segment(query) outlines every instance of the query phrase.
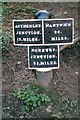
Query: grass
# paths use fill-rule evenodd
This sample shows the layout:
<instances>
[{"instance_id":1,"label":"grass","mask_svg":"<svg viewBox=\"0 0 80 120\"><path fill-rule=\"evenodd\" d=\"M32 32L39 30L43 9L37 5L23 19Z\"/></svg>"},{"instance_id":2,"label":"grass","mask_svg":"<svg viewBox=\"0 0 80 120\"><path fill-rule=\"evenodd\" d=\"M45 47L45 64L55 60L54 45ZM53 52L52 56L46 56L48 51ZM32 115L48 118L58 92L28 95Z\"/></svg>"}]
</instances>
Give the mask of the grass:
<instances>
[{"instance_id":1,"label":"grass","mask_svg":"<svg viewBox=\"0 0 80 120\"><path fill-rule=\"evenodd\" d=\"M0 38L0 40L2 43L2 49L5 50L7 49L7 45L9 42L8 41L12 41L10 40L9 39L9 35L10 37L10 39L11 39L12 38L11 33L12 35L12 25L11 27L12 23L12 20L15 19L23 19L21 18L26 19L27 15L29 14L30 15L31 13L32 16L39 10L35 8L30 4L25 3L27 4L23 3L25 2L19 2L11 4L10 4L6 2L5 2L1 4L0 5L0 16L2 13L2 17L0 17L0 21L1 21L3 25L3 29L4 30L0 29L0 34L2 31L2 34ZM6 26L7 24L7 28L10 28L7 30L5 30ZM11 16L12 16L10 20L9 17ZM3 17L3 21L2 19ZM0 47L1 49L1 45Z\"/></svg>"},{"instance_id":2,"label":"grass","mask_svg":"<svg viewBox=\"0 0 80 120\"><path fill-rule=\"evenodd\" d=\"M26 89L18 90L20 91L15 91L13 94L13 96L21 100L22 104L22 107L24 111L34 110L35 108L39 107L43 104L46 104L50 102L51 101L49 96L46 94L41 92L41 88L39 85L39 87L35 85L30 85L29 87L28 85Z\"/></svg>"},{"instance_id":3,"label":"grass","mask_svg":"<svg viewBox=\"0 0 80 120\"><path fill-rule=\"evenodd\" d=\"M35 110L41 106L45 106L45 110L47 106L51 106L51 116L53 116L59 118L72 118L77 117L74 115L77 115L79 111L78 106L78 101L76 100L72 100L68 98L63 101L61 101L61 97L57 91L55 90L46 91L45 88L40 85L31 84L29 85L24 89L22 89L18 91L13 92L12 94L15 98L17 100L18 98L21 102L22 103L21 106L22 111L24 111L28 112L33 111L34 113L34 109Z\"/></svg>"}]
</instances>

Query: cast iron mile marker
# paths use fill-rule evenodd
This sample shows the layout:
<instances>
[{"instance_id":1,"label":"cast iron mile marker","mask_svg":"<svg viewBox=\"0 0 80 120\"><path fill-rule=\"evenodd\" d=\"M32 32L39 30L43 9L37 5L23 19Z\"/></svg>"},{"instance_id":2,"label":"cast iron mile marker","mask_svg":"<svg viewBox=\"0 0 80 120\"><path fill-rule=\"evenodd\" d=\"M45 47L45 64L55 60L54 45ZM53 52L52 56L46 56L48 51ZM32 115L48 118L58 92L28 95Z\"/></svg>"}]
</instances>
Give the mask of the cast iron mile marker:
<instances>
[{"instance_id":1,"label":"cast iron mile marker","mask_svg":"<svg viewBox=\"0 0 80 120\"><path fill-rule=\"evenodd\" d=\"M28 46L28 68L31 69L42 69L46 68L46 69L50 68L51 69L55 69L59 68L59 45L67 44L71 44L75 41L73 41L74 31L74 22L73 18L66 18L64 19L37 19L19 20L13 20L13 35L14 45L23 46Z\"/></svg>"},{"instance_id":2,"label":"cast iron mile marker","mask_svg":"<svg viewBox=\"0 0 80 120\"><path fill-rule=\"evenodd\" d=\"M55 44L61 45L60 44L62 45L63 44L73 44L74 36L73 38L74 34L74 22L73 18L67 18L65 19L54 19L50 20L52 19L46 20L44 22L44 44L52 44L50 45Z\"/></svg>"},{"instance_id":3,"label":"cast iron mile marker","mask_svg":"<svg viewBox=\"0 0 80 120\"><path fill-rule=\"evenodd\" d=\"M31 19L33 20L13 20L13 33L14 45L25 46L31 44L42 44L42 21L38 20L37 20Z\"/></svg>"},{"instance_id":4,"label":"cast iron mile marker","mask_svg":"<svg viewBox=\"0 0 80 120\"><path fill-rule=\"evenodd\" d=\"M31 69L35 69L36 71L36 75L38 80L41 81L42 84L46 86L50 81L52 79L53 75L52 69L58 69L59 67L59 45L69 44L73 44L74 40L74 20L73 18L55 19L51 19L51 15L45 10L39 10L35 15L34 19L20 20L13 20L13 35L14 45L21 46L28 46L28 68Z\"/></svg>"},{"instance_id":5,"label":"cast iron mile marker","mask_svg":"<svg viewBox=\"0 0 80 120\"><path fill-rule=\"evenodd\" d=\"M73 44L74 36L73 38L74 34L74 22L73 18L66 18L64 19L39 19L23 20L13 20L13 33L14 45L25 46L29 45L44 44L51 45L49 44L53 45L56 44L60 45L67 44Z\"/></svg>"},{"instance_id":6,"label":"cast iron mile marker","mask_svg":"<svg viewBox=\"0 0 80 120\"><path fill-rule=\"evenodd\" d=\"M59 46L57 45L41 45L39 46L30 46L28 47L29 51L28 49L29 52L28 57L28 65L29 69L44 68L48 69L47 68L55 69L59 68Z\"/></svg>"}]
</instances>

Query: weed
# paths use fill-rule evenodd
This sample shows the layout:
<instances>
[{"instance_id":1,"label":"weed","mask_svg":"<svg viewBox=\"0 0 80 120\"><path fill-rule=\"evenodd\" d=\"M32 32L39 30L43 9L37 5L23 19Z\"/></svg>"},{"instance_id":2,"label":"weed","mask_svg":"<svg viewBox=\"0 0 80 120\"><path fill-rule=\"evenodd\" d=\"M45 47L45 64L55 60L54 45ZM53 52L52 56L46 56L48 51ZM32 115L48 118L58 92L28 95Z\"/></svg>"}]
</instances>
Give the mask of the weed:
<instances>
[{"instance_id":1,"label":"weed","mask_svg":"<svg viewBox=\"0 0 80 120\"><path fill-rule=\"evenodd\" d=\"M8 36L5 30L2 30L2 36L0 38L2 41L2 50L7 50L7 44Z\"/></svg>"},{"instance_id":2,"label":"weed","mask_svg":"<svg viewBox=\"0 0 80 120\"><path fill-rule=\"evenodd\" d=\"M12 14L12 12L8 6L7 7L7 3L3 3L2 6L2 14L4 17L8 15Z\"/></svg>"},{"instance_id":3,"label":"weed","mask_svg":"<svg viewBox=\"0 0 80 120\"><path fill-rule=\"evenodd\" d=\"M27 12L31 13L35 13L39 10L31 6L27 6L27 10L26 8Z\"/></svg>"},{"instance_id":4,"label":"weed","mask_svg":"<svg viewBox=\"0 0 80 120\"><path fill-rule=\"evenodd\" d=\"M44 103L45 104L51 101L48 95L44 93L40 93L40 89L36 86L29 86L25 89L24 89L17 91L14 92L13 95L14 96L21 100L23 105L22 107L24 111L35 110L33 109L39 107Z\"/></svg>"},{"instance_id":5,"label":"weed","mask_svg":"<svg viewBox=\"0 0 80 120\"><path fill-rule=\"evenodd\" d=\"M72 100L68 99L64 102L65 103L59 106L60 108L60 113L59 111L56 115L56 117L61 118L73 118L76 113L78 113L78 104L77 106L78 102L77 104L78 101L76 100Z\"/></svg>"},{"instance_id":6,"label":"weed","mask_svg":"<svg viewBox=\"0 0 80 120\"><path fill-rule=\"evenodd\" d=\"M19 11L24 10L24 9L26 6L26 4L21 3L23 2L20 2L16 3L16 9Z\"/></svg>"}]
</instances>

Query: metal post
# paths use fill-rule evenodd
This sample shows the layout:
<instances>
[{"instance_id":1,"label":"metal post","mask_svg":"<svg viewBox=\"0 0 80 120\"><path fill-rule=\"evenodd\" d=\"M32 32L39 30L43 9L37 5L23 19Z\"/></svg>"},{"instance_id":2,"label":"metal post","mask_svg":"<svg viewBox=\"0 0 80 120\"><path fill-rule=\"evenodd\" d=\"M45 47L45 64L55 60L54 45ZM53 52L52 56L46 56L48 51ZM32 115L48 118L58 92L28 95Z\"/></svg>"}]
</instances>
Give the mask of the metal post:
<instances>
[{"instance_id":1,"label":"metal post","mask_svg":"<svg viewBox=\"0 0 80 120\"><path fill-rule=\"evenodd\" d=\"M40 68L38 69L36 69L36 76L38 81L44 86L48 86L48 85L51 80L53 76L53 70L48 68L42 68L44 69ZM40 11L36 13L34 18L37 19L47 19L51 18L51 15L45 10L40 10Z\"/></svg>"},{"instance_id":2,"label":"metal post","mask_svg":"<svg viewBox=\"0 0 80 120\"><path fill-rule=\"evenodd\" d=\"M48 86L48 85L51 80L53 76L53 72L52 69L48 71L47 72L47 68L46 71L43 71L43 68L41 72L38 68L38 70L36 70L36 75L37 79L40 83L41 84L44 86Z\"/></svg>"}]
</instances>

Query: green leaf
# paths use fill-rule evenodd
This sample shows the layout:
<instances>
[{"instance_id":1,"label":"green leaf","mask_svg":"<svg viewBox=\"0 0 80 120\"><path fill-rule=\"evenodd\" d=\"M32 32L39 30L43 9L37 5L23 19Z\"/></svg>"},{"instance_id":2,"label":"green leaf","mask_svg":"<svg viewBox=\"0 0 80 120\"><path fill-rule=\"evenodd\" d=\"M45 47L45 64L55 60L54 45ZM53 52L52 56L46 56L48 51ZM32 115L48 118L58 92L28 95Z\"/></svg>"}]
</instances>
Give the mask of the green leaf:
<instances>
[{"instance_id":1,"label":"green leaf","mask_svg":"<svg viewBox=\"0 0 80 120\"><path fill-rule=\"evenodd\" d=\"M42 105L41 104L40 100L39 102L38 100L38 106Z\"/></svg>"},{"instance_id":2,"label":"green leaf","mask_svg":"<svg viewBox=\"0 0 80 120\"><path fill-rule=\"evenodd\" d=\"M41 105L41 104L49 102L50 100L49 96L44 93L45 94L39 93L36 92L40 90L36 87L32 86L27 86L27 88L22 90L17 91L14 95L21 100L22 100L23 105L25 105L25 109L26 111L31 109L31 110L35 108L38 108L36 107ZM27 110L26 108L27 105Z\"/></svg>"}]
</instances>

